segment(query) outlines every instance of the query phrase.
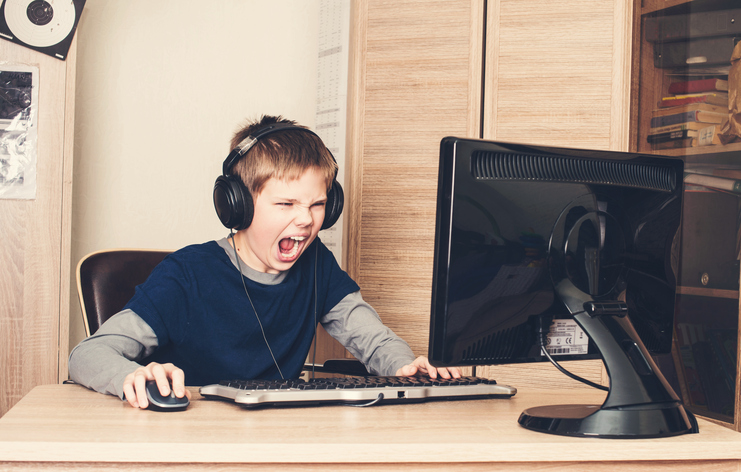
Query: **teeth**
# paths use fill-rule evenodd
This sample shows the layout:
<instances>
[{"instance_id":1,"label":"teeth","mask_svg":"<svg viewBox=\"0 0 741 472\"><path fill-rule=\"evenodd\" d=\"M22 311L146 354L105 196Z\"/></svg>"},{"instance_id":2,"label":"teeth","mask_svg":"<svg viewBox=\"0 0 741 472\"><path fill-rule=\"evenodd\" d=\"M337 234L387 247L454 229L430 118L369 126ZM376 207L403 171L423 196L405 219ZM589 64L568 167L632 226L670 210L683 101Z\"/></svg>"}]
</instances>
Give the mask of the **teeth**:
<instances>
[{"instance_id":1,"label":"teeth","mask_svg":"<svg viewBox=\"0 0 741 472\"><path fill-rule=\"evenodd\" d=\"M299 243L307 239L307 237L299 236L293 236L291 237L287 238L293 240L296 242L293 246L293 247L288 253L284 253L284 256L288 258L293 258L298 253L299 247L298 243Z\"/></svg>"}]
</instances>

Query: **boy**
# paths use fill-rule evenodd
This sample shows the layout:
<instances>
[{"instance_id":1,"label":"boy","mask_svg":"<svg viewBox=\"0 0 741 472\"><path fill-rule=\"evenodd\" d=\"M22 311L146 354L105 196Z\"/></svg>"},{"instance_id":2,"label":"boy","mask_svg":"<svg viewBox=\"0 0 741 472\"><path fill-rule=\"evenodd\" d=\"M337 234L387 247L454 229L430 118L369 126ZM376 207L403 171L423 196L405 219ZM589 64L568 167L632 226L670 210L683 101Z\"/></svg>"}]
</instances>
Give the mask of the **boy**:
<instances>
[{"instance_id":1,"label":"boy","mask_svg":"<svg viewBox=\"0 0 741 472\"><path fill-rule=\"evenodd\" d=\"M99 392L118 395L134 407L147 408L145 381L155 379L162 395L190 396L184 385L203 385L233 378L287 378L299 375L319 322L372 372L381 375L413 375L419 371L434 377L460 377L458 369L435 369L425 357L415 357L407 344L382 324L376 312L362 299L357 284L340 268L331 253L317 237L319 230L331 226L341 214L343 195L336 178L337 164L318 136L292 121L266 116L236 133L222 173L214 186L214 203L221 220L230 230L230 237L184 248L167 257L141 286L127 306L71 352L69 366L71 379Z\"/></svg>"}]
</instances>

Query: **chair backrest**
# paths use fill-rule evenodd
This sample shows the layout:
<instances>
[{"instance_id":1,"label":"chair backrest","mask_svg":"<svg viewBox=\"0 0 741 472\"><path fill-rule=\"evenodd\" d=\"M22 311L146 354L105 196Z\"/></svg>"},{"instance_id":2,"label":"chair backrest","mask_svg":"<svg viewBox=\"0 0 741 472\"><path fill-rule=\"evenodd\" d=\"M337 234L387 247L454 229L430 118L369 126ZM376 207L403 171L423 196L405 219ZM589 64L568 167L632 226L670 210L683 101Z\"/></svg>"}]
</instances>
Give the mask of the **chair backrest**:
<instances>
[{"instance_id":1,"label":"chair backrest","mask_svg":"<svg viewBox=\"0 0 741 472\"><path fill-rule=\"evenodd\" d=\"M156 265L160 263L171 251L156 250L115 249L95 252L83 257L78 264L76 273L78 292L87 337L92 334L109 318L123 309L127 302L133 297L136 286L144 282Z\"/></svg>"}]
</instances>

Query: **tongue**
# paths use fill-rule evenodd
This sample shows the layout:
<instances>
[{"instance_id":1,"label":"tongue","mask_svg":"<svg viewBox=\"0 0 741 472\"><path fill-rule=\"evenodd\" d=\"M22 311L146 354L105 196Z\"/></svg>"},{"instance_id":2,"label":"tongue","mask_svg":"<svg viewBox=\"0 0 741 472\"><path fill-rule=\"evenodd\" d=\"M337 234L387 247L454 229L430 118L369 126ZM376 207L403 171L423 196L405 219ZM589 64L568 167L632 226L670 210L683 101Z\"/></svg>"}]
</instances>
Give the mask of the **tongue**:
<instances>
[{"instance_id":1,"label":"tongue","mask_svg":"<svg viewBox=\"0 0 741 472\"><path fill-rule=\"evenodd\" d=\"M280 248L282 252L288 252L293 248L296 243L296 241L292 239L288 238L287 238L280 241Z\"/></svg>"}]
</instances>

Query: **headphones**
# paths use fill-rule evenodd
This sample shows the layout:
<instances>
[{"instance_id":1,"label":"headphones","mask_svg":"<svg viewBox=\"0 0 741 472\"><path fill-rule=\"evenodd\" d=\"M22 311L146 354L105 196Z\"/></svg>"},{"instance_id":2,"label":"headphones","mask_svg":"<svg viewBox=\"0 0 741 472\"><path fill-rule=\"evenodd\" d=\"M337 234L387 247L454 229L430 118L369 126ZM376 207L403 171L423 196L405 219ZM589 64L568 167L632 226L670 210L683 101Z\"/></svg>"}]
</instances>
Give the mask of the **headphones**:
<instances>
[{"instance_id":1,"label":"headphones","mask_svg":"<svg viewBox=\"0 0 741 472\"><path fill-rule=\"evenodd\" d=\"M238 231L249 227L252 221L254 213L254 200L249 191L238 176L230 174L232 167L262 138L276 132L288 130L299 130L310 133L321 140L317 134L306 128L290 123L283 122L269 125L259 129L242 141L229 154L222 165L222 175L216 179L213 192L214 205L218 216L224 226ZM327 195L327 201L325 207L325 216L321 226L322 230L327 229L334 225L341 215L344 204L344 193L337 179L336 172ZM334 161L334 157L330 152L330 155Z\"/></svg>"}]
</instances>

